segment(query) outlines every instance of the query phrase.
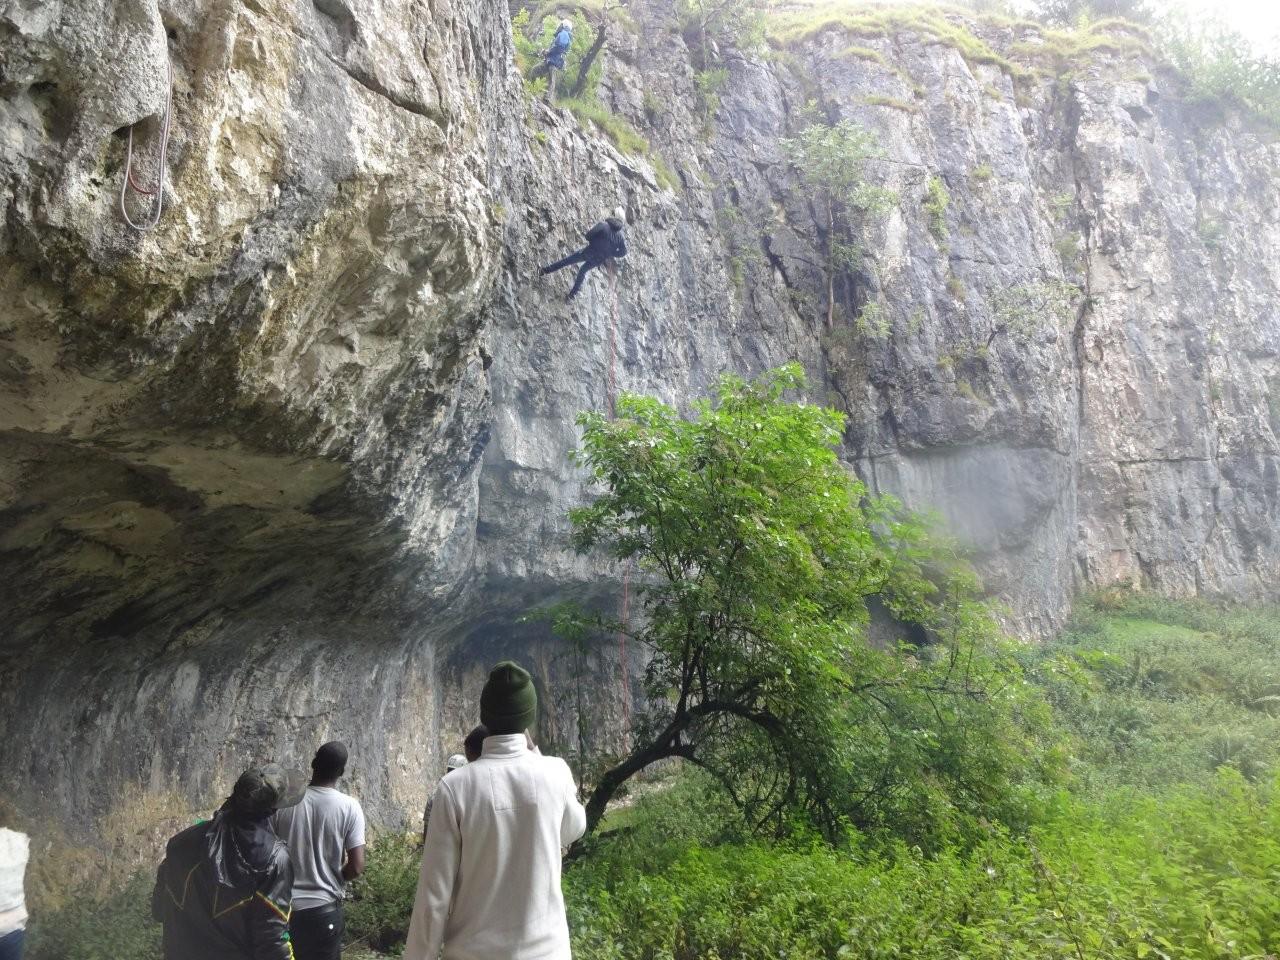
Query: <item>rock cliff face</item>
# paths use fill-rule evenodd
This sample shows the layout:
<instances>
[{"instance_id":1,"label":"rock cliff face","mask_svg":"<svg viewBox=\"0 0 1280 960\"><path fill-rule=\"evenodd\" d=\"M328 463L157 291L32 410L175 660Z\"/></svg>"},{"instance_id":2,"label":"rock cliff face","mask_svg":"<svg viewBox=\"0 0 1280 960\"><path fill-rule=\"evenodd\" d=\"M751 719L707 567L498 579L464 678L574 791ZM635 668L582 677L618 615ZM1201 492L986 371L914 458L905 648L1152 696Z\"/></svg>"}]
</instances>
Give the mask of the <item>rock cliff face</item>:
<instances>
[{"instance_id":1,"label":"rock cliff face","mask_svg":"<svg viewBox=\"0 0 1280 960\"><path fill-rule=\"evenodd\" d=\"M507 11L483 0L23 2L0 4L0 176L8 189L0 243L0 573L6 584L0 655L0 764L17 775L17 798L84 826L130 782L210 802L254 756L303 763L319 740L340 736L353 746L352 784L378 821L408 816L474 714L479 676L499 654L519 655L546 681L571 672L543 629L518 622L528 608L570 590L617 603L617 575L567 550L565 512L584 492L566 456L577 441L573 418L625 388L684 404L726 369L748 374L797 358L809 369L816 396L848 411L847 459L871 486L938 513L974 550L992 591L1028 637L1051 631L1080 586L1129 580L1163 592L1256 595L1276 586L1280 332L1280 148L1238 116L1211 116L1180 101L1177 82L1126 44L1093 52L1068 75L1013 80L1009 66L919 28L855 37L836 24L763 57L722 52L729 73L716 104L700 97L691 57L665 3L635 1L610 29L600 100L647 136L660 163L626 154L567 110L527 100L515 69ZM871 174L899 195L893 212L867 226L865 263L839 281L837 328L825 330L819 218L780 148L808 99L875 132L884 152ZM616 279L601 271L572 306L561 302L569 279L537 270L579 243L580 231L619 202L629 213L631 254ZM130 125L142 183L153 183L169 65L174 117L161 225L143 237L125 227L117 206ZM590 737L608 741L629 695L615 649L603 650L586 703ZM570 750L577 739L577 685L561 681L544 700L543 733ZM967 23L986 48L1035 61L1046 40L1027 26Z\"/></svg>"}]
</instances>

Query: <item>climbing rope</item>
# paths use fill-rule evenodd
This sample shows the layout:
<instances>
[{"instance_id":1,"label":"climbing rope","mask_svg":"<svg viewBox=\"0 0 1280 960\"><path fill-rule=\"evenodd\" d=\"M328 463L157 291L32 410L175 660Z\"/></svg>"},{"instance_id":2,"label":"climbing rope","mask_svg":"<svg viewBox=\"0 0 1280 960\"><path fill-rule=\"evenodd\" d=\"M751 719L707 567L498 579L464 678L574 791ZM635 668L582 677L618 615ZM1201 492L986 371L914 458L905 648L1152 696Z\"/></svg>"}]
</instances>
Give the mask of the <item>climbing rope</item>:
<instances>
[{"instance_id":1,"label":"climbing rope","mask_svg":"<svg viewBox=\"0 0 1280 960\"><path fill-rule=\"evenodd\" d=\"M150 188L140 184L133 170L133 139L135 124L129 127L126 152L125 173L120 195L120 207L122 215L129 227L140 233L145 233L155 228L159 221L162 211L167 152L171 126L173 78L172 61L167 66L168 90L163 118L159 158L155 186ZM130 187L139 194L154 199L151 205L153 211L148 219L141 224L134 222L127 209L127 198Z\"/></svg>"},{"instance_id":2,"label":"climbing rope","mask_svg":"<svg viewBox=\"0 0 1280 960\"><path fill-rule=\"evenodd\" d=\"M618 634L620 670L624 697L622 702L626 729L631 729L631 695L627 654L627 630L629 611L629 589L632 565L628 564L624 571L620 619L621 628ZM616 335L619 324L616 262L611 258L608 262L610 286L611 316L609 338L609 360L608 389L610 418L616 418Z\"/></svg>"},{"instance_id":3,"label":"climbing rope","mask_svg":"<svg viewBox=\"0 0 1280 960\"><path fill-rule=\"evenodd\" d=\"M610 280L611 320L610 324L609 345L610 356L609 361L608 386L609 411L611 419L616 418L616 331L619 324L618 319L618 302L616 282L617 275L616 262L612 258L607 261Z\"/></svg>"}]
</instances>

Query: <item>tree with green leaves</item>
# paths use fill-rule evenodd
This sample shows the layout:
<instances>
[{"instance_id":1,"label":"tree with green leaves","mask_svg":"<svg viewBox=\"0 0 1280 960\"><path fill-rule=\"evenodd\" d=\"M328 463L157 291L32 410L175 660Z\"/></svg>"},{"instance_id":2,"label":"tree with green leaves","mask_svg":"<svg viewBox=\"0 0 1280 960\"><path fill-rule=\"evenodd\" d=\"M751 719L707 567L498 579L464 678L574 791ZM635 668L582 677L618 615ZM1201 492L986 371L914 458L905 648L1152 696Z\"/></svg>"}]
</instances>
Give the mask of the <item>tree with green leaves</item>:
<instances>
[{"instance_id":1,"label":"tree with green leaves","mask_svg":"<svg viewBox=\"0 0 1280 960\"><path fill-rule=\"evenodd\" d=\"M724 44L746 50L756 48L763 42L765 15L770 5L768 0L678 0L676 7L678 16L686 41L695 52L702 70L709 69L718 58L713 54L715 49Z\"/></svg>"},{"instance_id":2,"label":"tree with green leaves","mask_svg":"<svg viewBox=\"0 0 1280 960\"><path fill-rule=\"evenodd\" d=\"M594 830L621 785L655 763L677 757L711 773L753 827L778 829L800 817L835 838L849 821L865 827L920 822L923 836L970 807L991 814L993 794L1004 796L1027 738L1012 718L1019 685L1012 660L995 652L994 623L970 595L954 558L933 569L923 524L888 499L872 496L836 459L844 419L835 411L783 398L804 383L799 366L789 364L751 383L728 375L688 419L654 399L623 394L614 420L593 412L578 418L585 435L578 459L604 489L591 504L572 511L574 545L581 551L603 551L633 568L641 615L635 625L565 607L556 612L557 629L571 637L623 630L646 654L642 702L633 719L633 746L599 774L587 803L588 831ZM880 606L916 633L914 644L876 645L867 641L871 606Z\"/></svg>"},{"instance_id":3,"label":"tree with green leaves","mask_svg":"<svg viewBox=\"0 0 1280 960\"><path fill-rule=\"evenodd\" d=\"M1156 13L1147 0L1036 0L1031 9L1034 14L1050 22L1070 26L1085 20L1097 20L1111 18L1122 18L1142 23L1151 23Z\"/></svg>"},{"instance_id":4,"label":"tree with green leaves","mask_svg":"<svg viewBox=\"0 0 1280 960\"><path fill-rule=\"evenodd\" d=\"M817 205L823 245L825 283L827 296L826 326L829 330L834 325L836 277L842 272L854 268L862 256L861 227L866 218L882 215L896 202L896 194L868 180L868 163L880 155L874 135L856 123L843 119L833 124L826 122L811 103L808 122L798 138L782 140L782 146L798 172L802 184Z\"/></svg>"}]
</instances>

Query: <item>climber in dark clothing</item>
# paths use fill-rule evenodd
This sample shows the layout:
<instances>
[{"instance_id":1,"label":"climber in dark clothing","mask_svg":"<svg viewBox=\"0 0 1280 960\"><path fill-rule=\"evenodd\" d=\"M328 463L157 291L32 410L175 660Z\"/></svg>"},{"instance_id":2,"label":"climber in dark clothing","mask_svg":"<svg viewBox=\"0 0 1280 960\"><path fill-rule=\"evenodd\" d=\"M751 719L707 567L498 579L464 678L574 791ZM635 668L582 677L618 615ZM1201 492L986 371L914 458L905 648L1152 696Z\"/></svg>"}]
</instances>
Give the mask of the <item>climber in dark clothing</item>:
<instances>
[{"instance_id":1,"label":"climber in dark clothing","mask_svg":"<svg viewBox=\"0 0 1280 960\"><path fill-rule=\"evenodd\" d=\"M622 207L617 207L611 216L593 226L585 235L587 246L552 264L542 268L542 274L546 275L575 264L582 264L566 299L571 300L579 292L588 271L602 265L611 259L624 257L627 252L624 235L625 217Z\"/></svg>"},{"instance_id":2,"label":"climber in dark clothing","mask_svg":"<svg viewBox=\"0 0 1280 960\"><path fill-rule=\"evenodd\" d=\"M307 777L270 764L244 772L237 781L232 794L211 820L183 830L168 841L152 897L152 914L163 926L163 955L166 960L293 960L294 953L286 931L291 909L293 870L289 851L271 827L271 813L299 802L306 790Z\"/></svg>"}]
</instances>

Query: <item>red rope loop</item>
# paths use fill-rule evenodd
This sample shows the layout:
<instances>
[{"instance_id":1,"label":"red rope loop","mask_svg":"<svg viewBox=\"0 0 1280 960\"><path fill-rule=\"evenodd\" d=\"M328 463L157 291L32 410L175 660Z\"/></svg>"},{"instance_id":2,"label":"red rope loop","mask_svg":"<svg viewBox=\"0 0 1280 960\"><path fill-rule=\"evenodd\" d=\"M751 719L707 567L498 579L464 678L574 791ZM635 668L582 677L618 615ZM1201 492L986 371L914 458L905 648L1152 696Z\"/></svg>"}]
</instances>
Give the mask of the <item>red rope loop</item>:
<instances>
[{"instance_id":1,"label":"red rope loop","mask_svg":"<svg viewBox=\"0 0 1280 960\"><path fill-rule=\"evenodd\" d=\"M153 187L146 187L137 180L133 165L133 139L135 124L129 127L126 153L125 174L120 193L120 207L122 215L129 227L141 233L151 230L158 224L163 208L163 191L171 124L173 77L172 60L167 65L168 90L163 117L160 150L157 168L156 182ZM139 194L154 199L150 206L152 212L147 220L137 224L130 216L127 207L127 198L130 187Z\"/></svg>"}]
</instances>

